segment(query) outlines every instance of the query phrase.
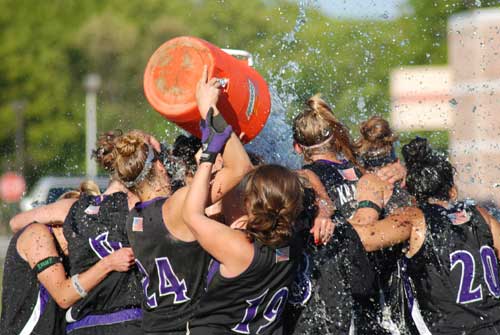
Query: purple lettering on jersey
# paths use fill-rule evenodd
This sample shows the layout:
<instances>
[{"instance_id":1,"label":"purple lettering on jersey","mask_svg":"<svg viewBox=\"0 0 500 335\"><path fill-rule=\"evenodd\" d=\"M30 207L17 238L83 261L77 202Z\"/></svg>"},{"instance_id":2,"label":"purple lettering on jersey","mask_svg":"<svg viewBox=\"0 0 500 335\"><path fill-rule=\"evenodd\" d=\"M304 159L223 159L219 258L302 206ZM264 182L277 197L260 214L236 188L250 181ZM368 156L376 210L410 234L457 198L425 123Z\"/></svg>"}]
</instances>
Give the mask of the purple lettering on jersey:
<instances>
[{"instance_id":1,"label":"purple lettering on jersey","mask_svg":"<svg viewBox=\"0 0 500 335\"><path fill-rule=\"evenodd\" d=\"M174 296L174 304L183 303L191 299L187 296L187 289L186 285L185 280L179 280L177 276L174 272L171 266L169 259L165 257L155 259L158 272L159 280L159 290L160 296L163 296L173 294Z\"/></svg>"},{"instance_id":2,"label":"purple lettering on jersey","mask_svg":"<svg viewBox=\"0 0 500 335\"><path fill-rule=\"evenodd\" d=\"M312 294L312 286L311 277L310 262L308 254L304 252L302 255L302 260L298 267L296 272L294 281L291 286L291 290L289 299L289 303L296 305L300 305L304 306L309 300Z\"/></svg>"},{"instance_id":3,"label":"purple lettering on jersey","mask_svg":"<svg viewBox=\"0 0 500 335\"><path fill-rule=\"evenodd\" d=\"M148 289L150 281L149 276L146 270L140 261L136 257L135 261L137 266L143 277L141 281L145 298L146 298L146 303L150 308L154 308L158 306L156 297L156 293L154 293L148 296Z\"/></svg>"},{"instance_id":4,"label":"purple lettering on jersey","mask_svg":"<svg viewBox=\"0 0 500 335\"><path fill-rule=\"evenodd\" d=\"M460 263L462 264L462 272L459 290L457 297L456 302L462 304L466 304L482 300L482 288L480 283L476 288L473 288L473 282L475 274L475 264L474 259L472 255L469 251L463 250L459 250L450 254L450 271L452 271L455 266Z\"/></svg>"},{"instance_id":5,"label":"purple lettering on jersey","mask_svg":"<svg viewBox=\"0 0 500 335\"><path fill-rule=\"evenodd\" d=\"M278 319L283 311L285 305L288 297L288 287L283 287L275 293L266 307L262 316L268 321L267 324L260 326L256 334L260 334L263 330L267 328Z\"/></svg>"},{"instance_id":6,"label":"purple lettering on jersey","mask_svg":"<svg viewBox=\"0 0 500 335\"><path fill-rule=\"evenodd\" d=\"M92 249L99 258L102 259L115 251L123 247L120 242L110 241L108 239L109 232L106 232L99 235L95 238L89 238L89 243Z\"/></svg>"},{"instance_id":7,"label":"purple lettering on jersey","mask_svg":"<svg viewBox=\"0 0 500 335\"><path fill-rule=\"evenodd\" d=\"M255 317L258 311L259 306L264 300L268 292L267 289L264 293L257 297L246 301L249 306L245 309L245 314L242 321L232 328L233 331L242 334L250 334L250 323Z\"/></svg>"},{"instance_id":8,"label":"purple lettering on jersey","mask_svg":"<svg viewBox=\"0 0 500 335\"><path fill-rule=\"evenodd\" d=\"M483 268L484 277L488 288L490 292L494 297L499 298L500 296L500 285L498 267L498 261L494 249L489 246L481 246L480 252Z\"/></svg>"}]
</instances>

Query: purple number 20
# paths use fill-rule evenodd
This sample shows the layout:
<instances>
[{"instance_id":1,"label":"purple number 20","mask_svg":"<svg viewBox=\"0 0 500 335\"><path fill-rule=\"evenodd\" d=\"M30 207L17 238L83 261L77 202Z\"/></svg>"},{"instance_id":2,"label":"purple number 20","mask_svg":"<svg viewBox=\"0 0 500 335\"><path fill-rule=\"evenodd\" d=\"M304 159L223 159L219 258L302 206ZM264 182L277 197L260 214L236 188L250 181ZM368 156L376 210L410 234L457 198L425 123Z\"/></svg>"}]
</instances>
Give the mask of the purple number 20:
<instances>
[{"instance_id":1,"label":"purple number 20","mask_svg":"<svg viewBox=\"0 0 500 335\"><path fill-rule=\"evenodd\" d=\"M450 254L450 271L452 271L455 266L460 263L462 264L462 271L461 280L456 302L461 304L465 304L482 300L483 297L481 284L474 288L473 280L475 275L476 267L474 258L470 252L465 250L459 250ZM498 274L498 262L494 250L488 246L482 246L480 250L484 279L491 294L495 297L500 297L500 284Z\"/></svg>"},{"instance_id":2,"label":"purple number 20","mask_svg":"<svg viewBox=\"0 0 500 335\"><path fill-rule=\"evenodd\" d=\"M288 287L283 287L273 295L263 312L263 316L268 322L264 325L259 327L256 334L260 334L262 330L268 327L280 316L282 312L288 297ZM250 334L250 324L256 317L259 307L264 300L269 290L266 290L263 294L253 299L247 300L248 306L242 321L232 328L233 331L242 334Z\"/></svg>"}]
</instances>

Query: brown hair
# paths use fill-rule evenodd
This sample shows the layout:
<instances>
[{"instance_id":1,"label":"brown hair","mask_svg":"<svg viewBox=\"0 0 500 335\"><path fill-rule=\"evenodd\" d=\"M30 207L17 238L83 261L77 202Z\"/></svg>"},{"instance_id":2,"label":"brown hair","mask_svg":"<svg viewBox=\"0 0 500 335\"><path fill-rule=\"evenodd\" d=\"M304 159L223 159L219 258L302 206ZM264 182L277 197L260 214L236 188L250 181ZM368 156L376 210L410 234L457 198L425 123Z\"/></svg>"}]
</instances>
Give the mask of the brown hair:
<instances>
[{"instance_id":1,"label":"brown hair","mask_svg":"<svg viewBox=\"0 0 500 335\"><path fill-rule=\"evenodd\" d=\"M288 241L293 234L295 222L302 211L303 205L303 187L298 175L285 167L278 165L262 165L248 173L244 180L244 200L248 213L248 219L246 230L250 239L256 239L265 245L277 247L282 245Z\"/></svg>"},{"instance_id":2,"label":"brown hair","mask_svg":"<svg viewBox=\"0 0 500 335\"><path fill-rule=\"evenodd\" d=\"M296 116L293 122L293 135L295 142L302 147L305 160L310 162L312 155L330 151L341 154L348 160L357 165L357 161L352 148L352 142L348 128L336 119L329 105L322 99L319 93L307 100L305 109L300 114ZM313 145L318 147L311 148Z\"/></svg>"},{"instance_id":3,"label":"brown hair","mask_svg":"<svg viewBox=\"0 0 500 335\"><path fill-rule=\"evenodd\" d=\"M393 150L393 143L399 138L393 132L388 122L380 116L374 116L361 124L360 129L361 137L354 143L355 150L359 157L367 156L374 157L378 157L387 155Z\"/></svg>"},{"instance_id":4,"label":"brown hair","mask_svg":"<svg viewBox=\"0 0 500 335\"><path fill-rule=\"evenodd\" d=\"M135 181L144 168L148 153L148 147L144 133L137 131L131 131L116 138L114 146L114 160L113 167L117 178L124 182L128 182Z\"/></svg>"},{"instance_id":5,"label":"brown hair","mask_svg":"<svg viewBox=\"0 0 500 335\"><path fill-rule=\"evenodd\" d=\"M99 164L103 169L110 173L113 172L114 155L115 139L122 135L122 130L115 130L103 133L99 136L96 144L96 148L92 152L92 156Z\"/></svg>"}]
</instances>

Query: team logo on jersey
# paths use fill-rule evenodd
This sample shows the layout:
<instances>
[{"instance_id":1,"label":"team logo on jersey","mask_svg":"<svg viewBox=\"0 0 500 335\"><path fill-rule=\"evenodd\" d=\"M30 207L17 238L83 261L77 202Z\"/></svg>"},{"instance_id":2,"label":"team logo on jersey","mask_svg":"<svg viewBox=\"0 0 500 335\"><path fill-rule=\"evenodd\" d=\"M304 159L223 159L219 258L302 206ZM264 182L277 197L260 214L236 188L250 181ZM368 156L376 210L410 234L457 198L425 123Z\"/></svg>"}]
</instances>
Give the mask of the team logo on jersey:
<instances>
[{"instance_id":1,"label":"team logo on jersey","mask_svg":"<svg viewBox=\"0 0 500 335\"><path fill-rule=\"evenodd\" d=\"M354 168L350 168L348 169L340 169L338 170L339 172L345 180L352 181L356 181L359 179Z\"/></svg>"},{"instance_id":2,"label":"team logo on jersey","mask_svg":"<svg viewBox=\"0 0 500 335\"><path fill-rule=\"evenodd\" d=\"M450 213L447 215L453 224L457 225L465 223L469 221L470 220L470 216L468 212L466 210L462 210L452 213Z\"/></svg>"},{"instance_id":3,"label":"team logo on jersey","mask_svg":"<svg viewBox=\"0 0 500 335\"><path fill-rule=\"evenodd\" d=\"M135 217L133 218L132 227L132 231L135 232L143 232L143 218L141 217Z\"/></svg>"},{"instance_id":4,"label":"team logo on jersey","mask_svg":"<svg viewBox=\"0 0 500 335\"><path fill-rule=\"evenodd\" d=\"M290 257L290 248L288 247L283 247L285 248L276 249L276 263L285 261L289 261Z\"/></svg>"},{"instance_id":5,"label":"team logo on jersey","mask_svg":"<svg viewBox=\"0 0 500 335\"><path fill-rule=\"evenodd\" d=\"M85 210L84 212L88 215L97 215L99 213L100 207L101 206L89 205Z\"/></svg>"}]
</instances>

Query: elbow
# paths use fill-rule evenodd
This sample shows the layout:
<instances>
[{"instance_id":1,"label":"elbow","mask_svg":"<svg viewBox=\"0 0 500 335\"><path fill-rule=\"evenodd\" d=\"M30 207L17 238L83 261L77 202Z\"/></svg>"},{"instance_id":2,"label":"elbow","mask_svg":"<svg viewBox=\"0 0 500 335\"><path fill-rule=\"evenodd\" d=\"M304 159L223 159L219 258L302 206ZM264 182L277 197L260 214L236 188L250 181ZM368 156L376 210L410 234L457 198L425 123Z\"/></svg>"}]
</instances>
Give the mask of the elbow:
<instances>
[{"instance_id":1,"label":"elbow","mask_svg":"<svg viewBox=\"0 0 500 335\"><path fill-rule=\"evenodd\" d=\"M236 169L236 171L235 171L237 175L242 176L246 175L246 174L254 169L254 167L251 162L250 159L246 160L246 161L239 164L235 167Z\"/></svg>"},{"instance_id":2,"label":"elbow","mask_svg":"<svg viewBox=\"0 0 500 335\"><path fill-rule=\"evenodd\" d=\"M182 212L182 217L186 225L191 226L193 221L195 220L196 214L194 210L188 206L184 206Z\"/></svg>"},{"instance_id":3,"label":"elbow","mask_svg":"<svg viewBox=\"0 0 500 335\"><path fill-rule=\"evenodd\" d=\"M59 297L60 298L54 298L55 301L58 306L63 309L67 309L71 307L73 305L68 299Z\"/></svg>"},{"instance_id":4,"label":"elbow","mask_svg":"<svg viewBox=\"0 0 500 335\"><path fill-rule=\"evenodd\" d=\"M9 222L10 229L11 229L13 233L14 233L18 232L21 228L21 226L17 219L16 220L16 216L14 216Z\"/></svg>"}]
</instances>

